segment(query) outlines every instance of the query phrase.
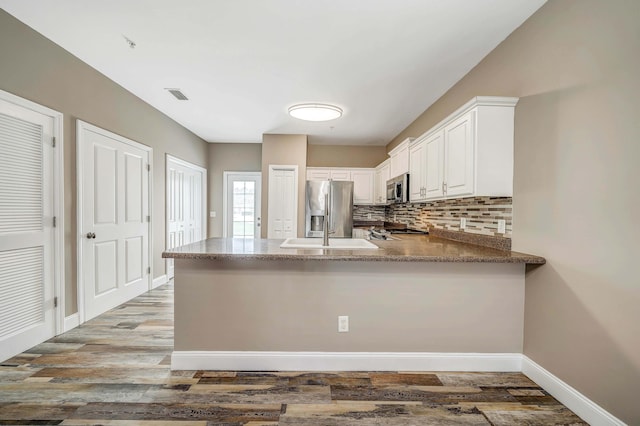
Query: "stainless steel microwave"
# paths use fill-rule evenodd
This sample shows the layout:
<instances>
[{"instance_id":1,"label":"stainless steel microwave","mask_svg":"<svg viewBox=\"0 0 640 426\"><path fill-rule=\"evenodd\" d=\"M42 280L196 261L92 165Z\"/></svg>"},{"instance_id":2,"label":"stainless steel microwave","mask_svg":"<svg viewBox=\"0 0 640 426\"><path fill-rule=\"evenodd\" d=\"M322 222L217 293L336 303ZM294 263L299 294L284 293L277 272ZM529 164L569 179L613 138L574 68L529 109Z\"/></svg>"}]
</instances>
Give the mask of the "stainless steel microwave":
<instances>
[{"instance_id":1,"label":"stainless steel microwave","mask_svg":"<svg viewBox=\"0 0 640 426\"><path fill-rule=\"evenodd\" d=\"M409 201L409 174L405 173L387 181L387 194L386 198L388 203L405 203Z\"/></svg>"}]
</instances>

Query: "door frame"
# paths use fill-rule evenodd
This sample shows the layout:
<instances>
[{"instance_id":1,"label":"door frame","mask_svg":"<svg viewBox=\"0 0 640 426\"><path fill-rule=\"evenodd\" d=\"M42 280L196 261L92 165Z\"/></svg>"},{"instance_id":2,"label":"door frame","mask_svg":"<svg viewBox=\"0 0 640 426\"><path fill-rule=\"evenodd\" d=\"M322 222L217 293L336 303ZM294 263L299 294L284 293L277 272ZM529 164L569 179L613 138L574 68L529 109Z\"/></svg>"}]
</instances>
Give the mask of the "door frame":
<instances>
[{"instance_id":1,"label":"door frame","mask_svg":"<svg viewBox=\"0 0 640 426\"><path fill-rule=\"evenodd\" d=\"M228 216L227 212L228 208L227 200L228 194L228 181L229 177L242 175L249 176L257 176L260 180L260 190L255 193L259 202L259 207L256 211L256 215L260 217L262 216L261 207L262 209L262 172L258 171L223 171L223 200L222 204L223 216L223 238L228 238ZM260 239L262 235L257 235L256 239ZM260 227L264 225L262 219ZM258 233L259 234L261 233L261 228Z\"/></svg>"},{"instance_id":2,"label":"door frame","mask_svg":"<svg viewBox=\"0 0 640 426\"><path fill-rule=\"evenodd\" d=\"M268 200L270 195L274 189L272 175L277 170L289 170L294 172L294 201L295 211L293 224L294 230L294 235L298 237L298 218L299 214L298 183L299 178L298 169L298 165L279 165L269 164L268 169L269 180L268 185ZM271 202L268 204L267 221L267 238L269 238L270 228L269 223L270 223L273 206ZM264 218L261 222L265 223Z\"/></svg>"},{"instance_id":3,"label":"door frame","mask_svg":"<svg viewBox=\"0 0 640 426\"><path fill-rule=\"evenodd\" d=\"M76 236L77 266L76 270L77 276L77 285L78 325L85 322L84 286L83 277L83 253L82 246L84 235L84 231L81 227L84 210L83 207L83 197L85 166L82 160L84 154L83 141L83 130L89 130L142 150L148 153L148 163L149 171L148 184L149 188L148 193L149 213L150 219L147 223L148 225L149 245L148 250L150 274L148 286L148 290L151 290L154 276L153 257L153 224L155 214L153 208L153 149L150 147L84 121L76 119L76 219L77 229Z\"/></svg>"},{"instance_id":4,"label":"door frame","mask_svg":"<svg viewBox=\"0 0 640 426\"><path fill-rule=\"evenodd\" d=\"M67 331L65 325L65 256L64 227L65 223L64 206L64 147L63 114L59 112L8 92L0 90L0 100L2 100L47 116L53 119L54 150L53 155L53 188L52 199L53 213L56 222L53 231L53 241L52 248L54 256L53 263L53 295L58 299L57 310L54 314L55 320L55 331L56 335Z\"/></svg>"},{"instance_id":5,"label":"door frame","mask_svg":"<svg viewBox=\"0 0 640 426\"><path fill-rule=\"evenodd\" d=\"M207 179L207 169L167 153L166 152L165 159L165 241L164 246L167 251L167 243L169 240L169 226L168 221L170 205L169 202L169 187L169 169L171 163L194 170L202 174L202 180L201 184L202 192L201 196L202 198L202 225L202 235L205 240L208 236L207 227L208 222L207 217ZM169 271L168 263L169 259L165 259L165 279L159 281L163 283L167 282L170 278L168 273Z\"/></svg>"}]
</instances>

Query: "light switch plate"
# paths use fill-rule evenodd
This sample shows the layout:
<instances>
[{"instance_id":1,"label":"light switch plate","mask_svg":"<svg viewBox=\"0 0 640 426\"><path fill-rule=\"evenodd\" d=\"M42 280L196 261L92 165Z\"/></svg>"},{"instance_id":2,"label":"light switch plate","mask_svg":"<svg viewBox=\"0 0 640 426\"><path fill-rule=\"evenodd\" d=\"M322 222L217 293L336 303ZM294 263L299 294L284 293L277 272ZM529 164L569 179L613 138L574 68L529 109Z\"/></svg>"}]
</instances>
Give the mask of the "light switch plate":
<instances>
[{"instance_id":1,"label":"light switch plate","mask_svg":"<svg viewBox=\"0 0 640 426\"><path fill-rule=\"evenodd\" d=\"M216 216L216 212L214 211L210 211L210 216L211 218L215 218Z\"/></svg>"},{"instance_id":2,"label":"light switch plate","mask_svg":"<svg viewBox=\"0 0 640 426\"><path fill-rule=\"evenodd\" d=\"M349 317L347 316L338 316L338 332L348 332L349 330Z\"/></svg>"},{"instance_id":3,"label":"light switch plate","mask_svg":"<svg viewBox=\"0 0 640 426\"><path fill-rule=\"evenodd\" d=\"M506 221L502 219L498 220L498 228L497 232L503 234L506 232Z\"/></svg>"},{"instance_id":4,"label":"light switch plate","mask_svg":"<svg viewBox=\"0 0 640 426\"><path fill-rule=\"evenodd\" d=\"M462 217L461 219L460 217L460 228L461 230L466 229L466 218Z\"/></svg>"}]
</instances>

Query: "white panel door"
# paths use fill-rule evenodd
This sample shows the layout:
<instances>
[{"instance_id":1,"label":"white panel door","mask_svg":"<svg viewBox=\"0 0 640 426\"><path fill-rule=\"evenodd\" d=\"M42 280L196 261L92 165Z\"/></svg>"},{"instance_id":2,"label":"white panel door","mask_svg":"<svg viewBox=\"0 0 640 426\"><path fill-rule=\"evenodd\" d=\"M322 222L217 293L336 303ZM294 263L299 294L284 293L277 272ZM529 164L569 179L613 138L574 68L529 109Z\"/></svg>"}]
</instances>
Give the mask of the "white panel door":
<instances>
[{"instance_id":1,"label":"white panel door","mask_svg":"<svg viewBox=\"0 0 640 426\"><path fill-rule=\"evenodd\" d=\"M445 128L444 145L445 152L444 157L444 175L445 187L444 191L446 196L471 195L474 191L474 135L473 131L474 123L474 112L470 112L456 120Z\"/></svg>"},{"instance_id":2,"label":"white panel door","mask_svg":"<svg viewBox=\"0 0 640 426\"><path fill-rule=\"evenodd\" d=\"M270 166L269 178L268 223L268 238L288 238L297 236L297 169L281 167Z\"/></svg>"},{"instance_id":3,"label":"white panel door","mask_svg":"<svg viewBox=\"0 0 640 426\"><path fill-rule=\"evenodd\" d=\"M167 154L166 173L166 218L167 230L165 248L169 249L205 239L205 218L204 211L205 207L204 200L206 189L206 169ZM170 280L174 275L173 259L167 259L167 276Z\"/></svg>"},{"instance_id":4,"label":"white panel door","mask_svg":"<svg viewBox=\"0 0 640 426\"><path fill-rule=\"evenodd\" d=\"M261 226L261 172L224 172L225 189L224 191L224 236L230 238L240 238L249 239L260 238Z\"/></svg>"},{"instance_id":5,"label":"white panel door","mask_svg":"<svg viewBox=\"0 0 640 426\"><path fill-rule=\"evenodd\" d=\"M430 137L425 142L426 147L425 172L425 193L427 200L444 196L444 133L440 131Z\"/></svg>"},{"instance_id":6,"label":"white panel door","mask_svg":"<svg viewBox=\"0 0 640 426\"><path fill-rule=\"evenodd\" d=\"M53 274L54 266L53 239L53 150L52 143L54 118L0 99L0 362L29 348L55 335L54 291Z\"/></svg>"},{"instance_id":7,"label":"white panel door","mask_svg":"<svg viewBox=\"0 0 640 426\"><path fill-rule=\"evenodd\" d=\"M149 166L150 149L109 132L79 121L78 126L78 146L82 154L79 159L82 163L79 176L81 180L81 223L79 227L81 242L81 280L85 321L150 289L149 235L150 231L149 188Z\"/></svg>"}]
</instances>

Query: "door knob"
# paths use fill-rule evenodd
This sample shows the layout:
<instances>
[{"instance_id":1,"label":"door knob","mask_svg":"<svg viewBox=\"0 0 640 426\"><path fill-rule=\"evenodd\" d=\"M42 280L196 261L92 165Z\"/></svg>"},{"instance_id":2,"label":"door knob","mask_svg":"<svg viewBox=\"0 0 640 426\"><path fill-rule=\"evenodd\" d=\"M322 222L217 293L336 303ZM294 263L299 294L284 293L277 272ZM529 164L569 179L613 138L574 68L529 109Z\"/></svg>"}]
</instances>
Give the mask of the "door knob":
<instances>
[{"instance_id":1,"label":"door knob","mask_svg":"<svg viewBox=\"0 0 640 426\"><path fill-rule=\"evenodd\" d=\"M86 238L89 239L94 239L96 238L96 234L91 232L89 232L88 234L87 232Z\"/></svg>"}]
</instances>

